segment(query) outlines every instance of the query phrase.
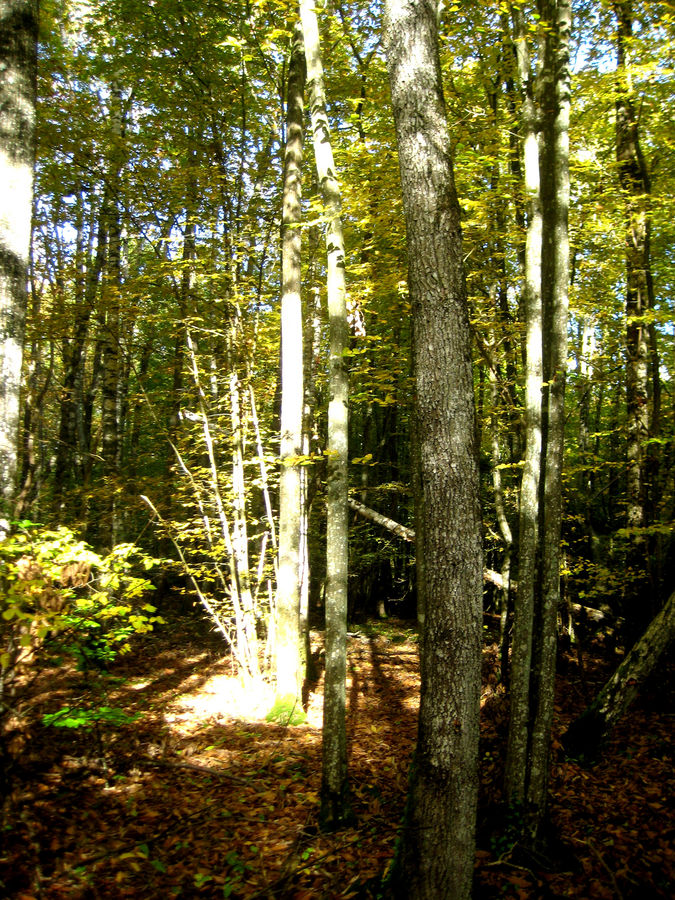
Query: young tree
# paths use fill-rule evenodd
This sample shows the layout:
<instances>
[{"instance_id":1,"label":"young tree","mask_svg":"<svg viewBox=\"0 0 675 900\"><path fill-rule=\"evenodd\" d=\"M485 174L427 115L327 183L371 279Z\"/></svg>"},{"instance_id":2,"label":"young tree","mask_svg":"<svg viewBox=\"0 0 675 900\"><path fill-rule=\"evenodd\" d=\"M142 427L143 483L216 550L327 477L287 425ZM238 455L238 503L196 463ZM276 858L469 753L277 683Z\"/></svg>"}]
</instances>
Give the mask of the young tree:
<instances>
[{"instance_id":1,"label":"young tree","mask_svg":"<svg viewBox=\"0 0 675 900\"><path fill-rule=\"evenodd\" d=\"M0 5L0 183L0 343L0 506L7 508L15 496L20 410L19 405L31 227L35 135L38 5L37 0L1 0Z\"/></svg>"},{"instance_id":2,"label":"young tree","mask_svg":"<svg viewBox=\"0 0 675 900\"><path fill-rule=\"evenodd\" d=\"M394 896L410 898L462 898L470 896L473 870L477 784L482 592L482 538L468 312L465 291L459 205L455 189L444 98L441 83L437 31L437 0L386 0L384 38L398 146L408 246L408 279L412 305L416 428L419 495L416 499L416 530L424 577L418 584L425 610L421 650L421 693L418 735L402 838L390 883Z\"/></svg>"},{"instance_id":3,"label":"young tree","mask_svg":"<svg viewBox=\"0 0 675 900\"><path fill-rule=\"evenodd\" d=\"M303 678L302 665L302 636L300 632L302 491L300 457L302 453L304 388L303 383L304 360L301 291L301 213L305 63L302 30L299 22L294 28L287 86L286 111L287 132L285 150L282 225L281 369L281 415L279 509L279 558L276 603L276 681L278 694L301 702Z\"/></svg>"}]
</instances>

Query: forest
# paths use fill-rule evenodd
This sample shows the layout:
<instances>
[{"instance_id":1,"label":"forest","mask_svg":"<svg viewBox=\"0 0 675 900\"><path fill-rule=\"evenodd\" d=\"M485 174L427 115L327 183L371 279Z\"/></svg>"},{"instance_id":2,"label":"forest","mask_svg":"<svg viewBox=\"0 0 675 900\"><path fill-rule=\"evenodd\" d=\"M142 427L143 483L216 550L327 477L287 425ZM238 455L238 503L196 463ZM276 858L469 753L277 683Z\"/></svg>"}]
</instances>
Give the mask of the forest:
<instances>
[{"instance_id":1,"label":"forest","mask_svg":"<svg viewBox=\"0 0 675 900\"><path fill-rule=\"evenodd\" d=\"M423 900L482 898L670 898L675 878L672 742L675 615L675 4L655 0L0 0L0 789L2 800L0 895L10 898L377 898Z\"/></svg>"}]
</instances>

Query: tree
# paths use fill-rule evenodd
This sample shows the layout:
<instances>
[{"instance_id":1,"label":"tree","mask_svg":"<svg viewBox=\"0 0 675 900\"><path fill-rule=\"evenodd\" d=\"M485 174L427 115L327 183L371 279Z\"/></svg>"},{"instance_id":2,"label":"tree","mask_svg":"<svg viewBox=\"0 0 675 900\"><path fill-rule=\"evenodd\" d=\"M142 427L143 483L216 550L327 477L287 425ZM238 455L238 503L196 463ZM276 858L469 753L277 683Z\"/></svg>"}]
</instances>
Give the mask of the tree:
<instances>
[{"instance_id":1,"label":"tree","mask_svg":"<svg viewBox=\"0 0 675 900\"><path fill-rule=\"evenodd\" d=\"M644 571L644 560L650 549L641 529L650 524L650 508L653 504L656 485L649 482L656 476L655 455L647 445L649 437L658 438L660 395L660 379L656 333L652 317L654 298L650 245L651 241L651 180L640 142L639 117L636 112L630 76L630 48L634 16L632 0L616 0L614 7L617 25L616 157L620 184L624 202L626 279L626 393L627 415L626 438L627 461L626 472L626 526L634 531L630 538L628 560L628 613L639 629L644 626L644 616L639 607L649 612L650 604L642 605L641 596L648 584L647 579L636 574ZM652 377L651 398L649 380L650 368Z\"/></svg>"},{"instance_id":2,"label":"tree","mask_svg":"<svg viewBox=\"0 0 675 900\"><path fill-rule=\"evenodd\" d=\"M0 180L2 187L0 202L0 504L6 508L15 496L20 412L19 398L21 378L31 227L35 136L38 6L37 0L4 0L0 5L0 107L2 111L0 130Z\"/></svg>"},{"instance_id":3,"label":"tree","mask_svg":"<svg viewBox=\"0 0 675 900\"><path fill-rule=\"evenodd\" d=\"M437 34L438 4L433 0L388 0L385 7L384 39L398 145L408 250L408 279L413 315L413 346L419 495L416 499L416 531L423 575L417 586L426 612L421 645L421 691L418 735L401 842L391 877L392 895L412 898L469 897L472 884L477 785L482 593L482 537L468 315L462 258L460 215L448 145L449 135L441 80Z\"/></svg>"},{"instance_id":4,"label":"tree","mask_svg":"<svg viewBox=\"0 0 675 900\"><path fill-rule=\"evenodd\" d=\"M303 410L304 398L303 375L304 360L301 291L301 168L302 164L305 63L302 29L299 22L294 29L288 77L286 105L287 128L285 152L282 224L281 370L281 417L279 507L279 556L276 607L276 681L278 694L282 697L290 696L297 703L301 702L303 681L302 662L303 639L300 618L301 584L301 525L303 519L301 481L301 457L303 450Z\"/></svg>"},{"instance_id":5,"label":"tree","mask_svg":"<svg viewBox=\"0 0 675 900\"><path fill-rule=\"evenodd\" d=\"M346 699L346 652L348 565L348 378L345 353L348 348L349 329L347 315L345 277L345 252L342 226L340 193L332 150L324 87L317 14L312 0L300 0L300 10L305 48L314 154L326 225L328 315L329 319L329 374L326 569L326 664L324 688L323 767L321 818L325 827L340 827L352 819L348 793L347 754L345 717Z\"/></svg>"},{"instance_id":6,"label":"tree","mask_svg":"<svg viewBox=\"0 0 675 900\"><path fill-rule=\"evenodd\" d=\"M526 31L521 8L513 6L515 36L523 97L524 162L530 202L525 269L527 341L526 457L520 497L520 544L518 593L515 608L510 689L511 713L505 775L507 802L524 813L525 839L533 846L541 841L546 813L550 740L557 643L556 626L560 592L560 542L562 515L562 479L567 338L569 263L568 220L569 196L569 108L570 86L569 51L571 8L567 0L540 0L538 7L543 35L538 77L535 83L526 54Z\"/></svg>"}]
</instances>

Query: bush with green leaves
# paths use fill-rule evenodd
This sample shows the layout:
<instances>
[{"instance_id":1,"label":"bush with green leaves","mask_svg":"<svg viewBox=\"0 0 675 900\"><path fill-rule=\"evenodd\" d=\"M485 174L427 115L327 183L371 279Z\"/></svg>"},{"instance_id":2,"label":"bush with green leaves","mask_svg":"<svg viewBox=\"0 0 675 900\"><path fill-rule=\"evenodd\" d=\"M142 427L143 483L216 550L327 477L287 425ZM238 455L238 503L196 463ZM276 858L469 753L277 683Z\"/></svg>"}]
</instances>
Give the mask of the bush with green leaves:
<instances>
[{"instance_id":1,"label":"bush with green leaves","mask_svg":"<svg viewBox=\"0 0 675 900\"><path fill-rule=\"evenodd\" d=\"M146 573L160 561L146 555L133 544L119 544L106 556L98 554L67 527L49 528L29 522L20 522L0 543L0 667L2 676L0 696L20 667L38 660L57 661L65 657L73 659L82 670L94 666L104 668L121 652L128 650L130 637L153 630L155 624L164 622L146 598L153 587Z\"/></svg>"}]
</instances>

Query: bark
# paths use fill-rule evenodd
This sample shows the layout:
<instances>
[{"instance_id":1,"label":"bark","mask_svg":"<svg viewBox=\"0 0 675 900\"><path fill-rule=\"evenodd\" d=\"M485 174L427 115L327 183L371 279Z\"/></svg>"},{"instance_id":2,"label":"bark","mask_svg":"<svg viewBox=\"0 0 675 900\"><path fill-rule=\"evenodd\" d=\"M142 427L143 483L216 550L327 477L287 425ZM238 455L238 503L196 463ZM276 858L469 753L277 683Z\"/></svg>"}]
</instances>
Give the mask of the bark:
<instances>
[{"instance_id":1,"label":"bark","mask_svg":"<svg viewBox=\"0 0 675 900\"><path fill-rule=\"evenodd\" d=\"M644 481L645 445L649 433L648 398L648 329L645 317L648 307L649 240L650 224L648 211L650 184L645 161L639 143L638 123L630 91L628 75L627 45L632 33L632 0L621 0L615 3L617 22L617 81L616 120L616 153L620 183L624 193L626 224L625 240L627 287L626 296L626 386L628 415L627 430L627 527L639 527L644 525L645 488Z\"/></svg>"},{"instance_id":2,"label":"bark","mask_svg":"<svg viewBox=\"0 0 675 900\"><path fill-rule=\"evenodd\" d=\"M650 250L651 215L651 183L639 139L639 125L631 87L629 49L633 25L633 0L615 0L614 7L617 23L616 155L620 185L624 196L625 214L626 302L626 394L627 412L626 435L626 526L636 530L631 536L628 550L626 611L639 632L652 611L650 603L643 602L648 586L644 563L652 554L640 529L650 524L648 513L649 503L648 465L652 478L655 472L653 451L648 459L647 443L651 430L654 437L658 431L658 405L660 393L656 332L650 337L649 311L653 304ZM649 379L650 357L653 377L652 400L656 408L655 427L650 429L650 388Z\"/></svg>"},{"instance_id":3,"label":"bark","mask_svg":"<svg viewBox=\"0 0 675 900\"><path fill-rule=\"evenodd\" d=\"M301 699L304 676L302 669L303 644L300 629L302 493L300 459L303 449L303 370L304 366L301 291L301 173L303 149L303 128L305 61L301 26L299 22L294 30L287 89L287 132L285 152L282 224L281 369L281 413L279 511L279 556L276 607L276 682L278 695Z\"/></svg>"},{"instance_id":4,"label":"bark","mask_svg":"<svg viewBox=\"0 0 675 900\"><path fill-rule=\"evenodd\" d=\"M579 718L572 723L563 738L563 745L570 756L581 756L591 759L596 758L606 737L631 705L645 681L654 669L663 654L675 637L675 595L674 591L663 608L652 621L642 637L637 641L595 699Z\"/></svg>"},{"instance_id":5,"label":"bark","mask_svg":"<svg viewBox=\"0 0 675 900\"><path fill-rule=\"evenodd\" d=\"M326 224L328 314L329 318L329 392L327 462L326 663L324 697L322 802L321 818L325 827L339 827L352 820L348 794L346 730L345 722L348 555L348 375L345 356L349 341L345 280L345 256L341 214L341 199L332 150L324 86L317 15L313 0L299 0L305 49L314 153Z\"/></svg>"},{"instance_id":6,"label":"bark","mask_svg":"<svg viewBox=\"0 0 675 900\"><path fill-rule=\"evenodd\" d=\"M368 520L383 527L389 531L407 541L411 542L415 542L415 531L394 521L394 520L372 509L357 501L350 499L349 504L350 508Z\"/></svg>"},{"instance_id":7,"label":"bark","mask_svg":"<svg viewBox=\"0 0 675 900\"><path fill-rule=\"evenodd\" d=\"M545 312L545 372L547 405L545 450L543 464L543 524L541 536L541 604L537 619L538 654L534 680L535 692L530 742L527 802L531 833L537 843L540 839L546 814L549 767L549 750L554 708L554 694L557 642L557 614L560 602L561 534L563 504L562 478L563 470L568 311L569 259L568 217L569 205L569 129L570 75L569 44L571 24L571 8L569 0L547 0L539 5L547 25L545 69L548 73L548 97L544 98L544 125L545 145L548 150L546 164L550 195L545 206L545 228L544 257L548 260L549 280L544 284Z\"/></svg>"},{"instance_id":8,"label":"bark","mask_svg":"<svg viewBox=\"0 0 675 900\"><path fill-rule=\"evenodd\" d=\"M523 143L525 189L527 209L527 229L525 254L524 295L526 336L525 437L525 459L520 492L518 576L519 589L514 611L510 681L510 719L505 774L505 791L509 804L524 804L526 792L527 760L530 713L530 681L537 568L537 553L539 521L539 487L542 445L541 414L543 373L541 287L542 217L539 163L539 147L536 104L522 8L513 5L514 32L521 97L520 125Z\"/></svg>"},{"instance_id":9,"label":"bark","mask_svg":"<svg viewBox=\"0 0 675 900\"><path fill-rule=\"evenodd\" d=\"M568 224L569 190L568 136L570 84L569 51L571 12L569 0L538 0L540 66L535 79L531 71L526 42L527 31L521 7L513 5L514 33L522 98L521 125L524 143L524 169L528 207L525 284L526 338L526 451L521 490L518 590L515 607L511 674L511 711L505 771L505 792L508 805L521 809L524 827L522 839L532 849L544 850L550 742L557 644L556 625L560 594L560 551L565 380L567 364L567 300L569 276Z\"/></svg>"},{"instance_id":10,"label":"bark","mask_svg":"<svg viewBox=\"0 0 675 900\"><path fill-rule=\"evenodd\" d=\"M5 513L15 495L17 474L20 419L20 392L30 244L35 146L38 4L37 0L1 0L0 5L0 216L0 507Z\"/></svg>"},{"instance_id":11,"label":"bark","mask_svg":"<svg viewBox=\"0 0 675 900\"><path fill-rule=\"evenodd\" d=\"M122 168L121 143L124 129L121 92L118 88L113 88L111 119L112 159L111 176L113 194L109 208L108 237L108 253L102 295L102 307L105 318L103 342L101 388L101 452L106 489L100 523L99 539L103 546L113 547L118 539L119 512L117 502L117 490L119 473L120 430L118 397L120 378L120 299L122 282L121 255L120 177Z\"/></svg>"},{"instance_id":12,"label":"bark","mask_svg":"<svg viewBox=\"0 0 675 900\"><path fill-rule=\"evenodd\" d=\"M384 40L397 137L408 246L408 278L412 307L419 496L415 507L424 575L422 587L425 618L421 647L421 695L417 743L400 846L389 883L393 896L411 898L464 898L470 895L473 874L477 779L481 639L482 551L476 435L471 364L470 333L462 258L460 215L448 145L448 126L442 89L437 34L438 4L433 0L388 0L385 7Z\"/></svg>"},{"instance_id":13,"label":"bark","mask_svg":"<svg viewBox=\"0 0 675 900\"><path fill-rule=\"evenodd\" d=\"M83 371L86 346L95 299L107 257L109 209L109 188L105 188L97 228L96 251L86 273L84 287L79 296L70 340L64 352L64 372L61 388L59 435L54 472L54 510L62 515L68 500L68 491L72 469L76 469L76 481L83 481L82 460L88 449L81 444L82 427L78 427L78 420L83 417L82 398Z\"/></svg>"}]
</instances>

